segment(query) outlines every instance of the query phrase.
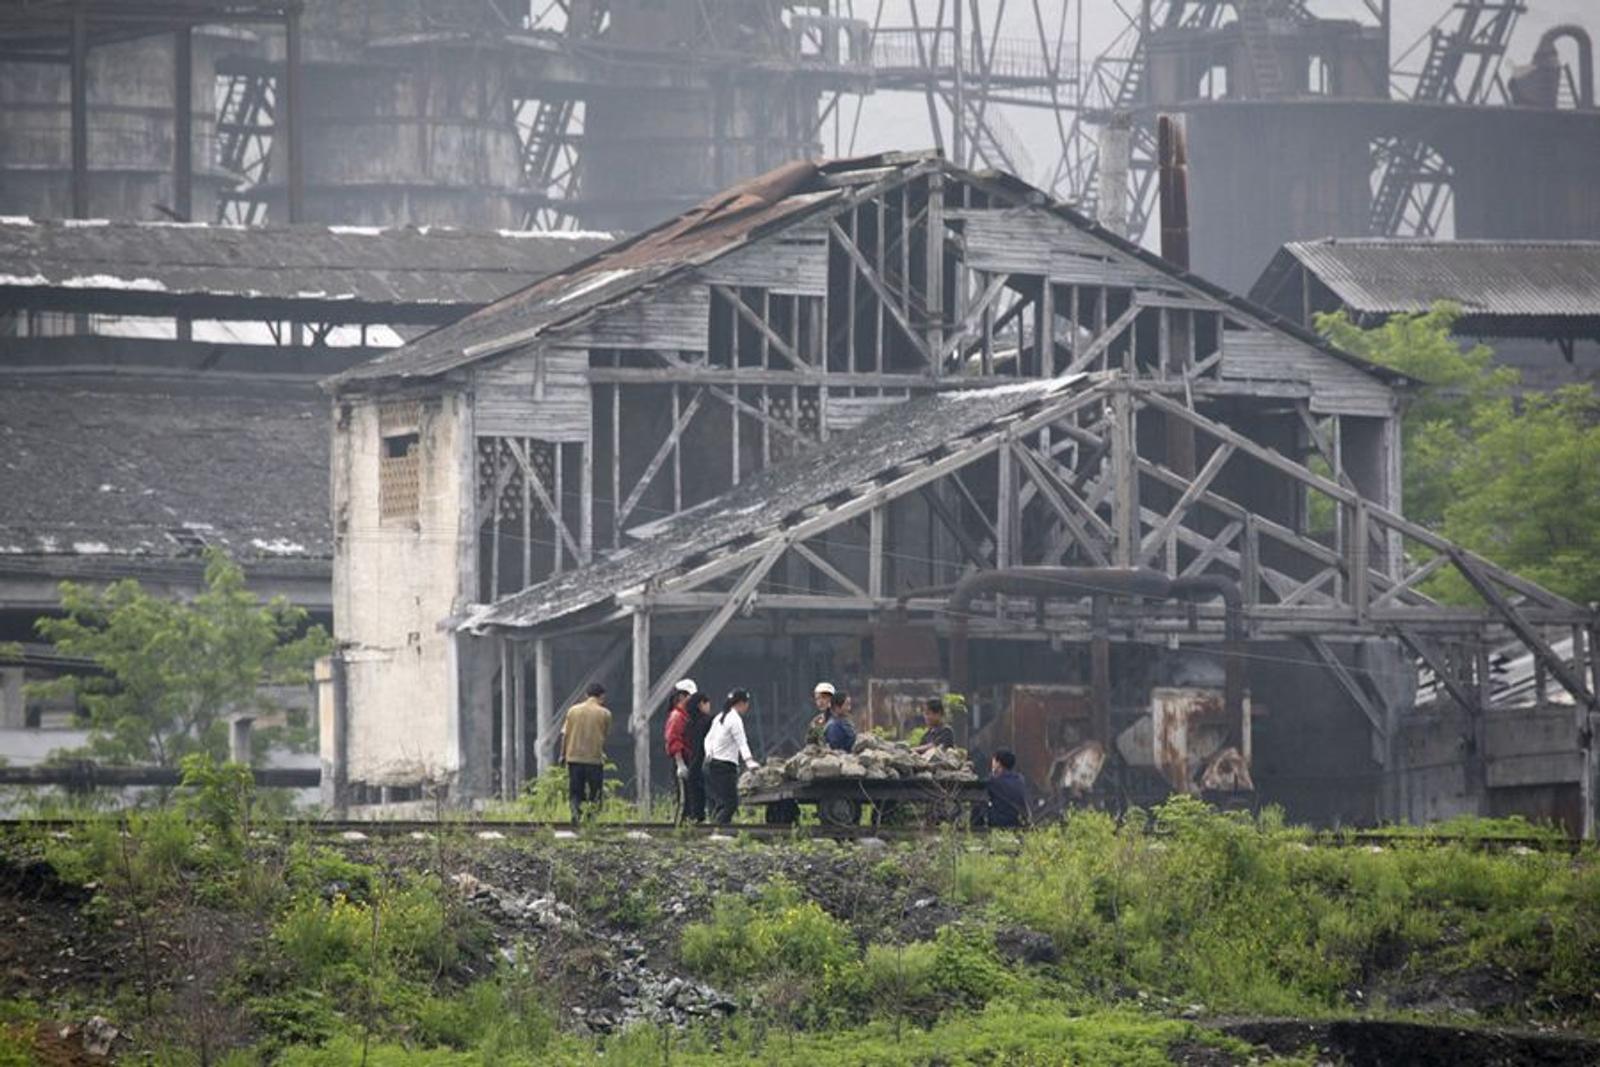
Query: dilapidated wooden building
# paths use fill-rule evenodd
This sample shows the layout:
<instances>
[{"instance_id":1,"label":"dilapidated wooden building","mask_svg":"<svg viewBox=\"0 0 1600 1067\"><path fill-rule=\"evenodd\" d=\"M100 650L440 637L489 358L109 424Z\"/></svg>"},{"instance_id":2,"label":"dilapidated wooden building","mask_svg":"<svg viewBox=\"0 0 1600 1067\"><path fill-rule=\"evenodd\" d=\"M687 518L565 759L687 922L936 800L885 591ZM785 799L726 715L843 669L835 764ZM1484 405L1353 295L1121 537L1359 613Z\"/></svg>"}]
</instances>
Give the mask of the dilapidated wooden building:
<instances>
[{"instance_id":1,"label":"dilapidated wooden building","mask_svg":"<svg viewBox=\"0 0 1600 1067\"><path fill-rule=\"evenodd\" d=\"M931 153L788 165L333 380L336 663L330 795L338 803L404 798L430 782L465 798L508 792L550 761L563 697L602 677L633 738L620 763L646 799L661 704L673 679L692 673L708 691L743 685L757 693L757 746L778 751L799 738L813 680L850 686L868 722L892 726L913 697L954 687L969 698L973 744L1017 746L1039 788L1054 782L1060 757L1089 742L1108 754L1095 788L1111 801L1209 785L1254 789L1304 818L1362 819L1486 805L1484 722L1549 710L1499 707L1480 651L1506 639L1522 642L1572 699L1554 743L1577 758L1562 765L1574 810L1591 813L1594 615L1450 545L1401 517L1399 418L1408 382L1124 241L1010 176L963 171ZM1420 665L1454 702L1446 729L1464 731L1460 776L1413 797L1404 764ZM1419 586L1442 568L1456 568L1482 596L1472 608L1437 604ZM1219 783L1218 758L1247 770ZM1572 640L1572 655L1555 655L1550 635Z\"/></svg>"}]
</instances>

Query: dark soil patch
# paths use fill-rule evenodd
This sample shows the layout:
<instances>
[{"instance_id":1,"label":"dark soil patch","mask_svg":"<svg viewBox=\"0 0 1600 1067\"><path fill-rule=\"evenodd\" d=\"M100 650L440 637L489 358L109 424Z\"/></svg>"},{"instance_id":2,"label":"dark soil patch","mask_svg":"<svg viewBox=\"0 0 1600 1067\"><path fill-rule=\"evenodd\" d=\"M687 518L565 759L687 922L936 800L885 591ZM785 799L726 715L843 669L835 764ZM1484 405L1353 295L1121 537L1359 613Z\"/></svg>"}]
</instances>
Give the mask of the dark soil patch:
<instances>
[{"instance_id":1,"label":"dark soil patch","mask_svg":"<svg viewBox=\"0 0 1600 1067\"><path fill-rule=\"evenodd\" d=\"M1309 1022L1290 1020L1253 1020L1224 1023L1219 1028L1225 1033L1284 1056L1313 1050L1320 1056L1354 1067L1460 1067L1467 1064L1495 1067L1591 1067L1600 1062L1600 1041L1568 1035L1512 1030L1485 1030L1420 1023L1368 1020Z\"/></svg>"}]
</instances>

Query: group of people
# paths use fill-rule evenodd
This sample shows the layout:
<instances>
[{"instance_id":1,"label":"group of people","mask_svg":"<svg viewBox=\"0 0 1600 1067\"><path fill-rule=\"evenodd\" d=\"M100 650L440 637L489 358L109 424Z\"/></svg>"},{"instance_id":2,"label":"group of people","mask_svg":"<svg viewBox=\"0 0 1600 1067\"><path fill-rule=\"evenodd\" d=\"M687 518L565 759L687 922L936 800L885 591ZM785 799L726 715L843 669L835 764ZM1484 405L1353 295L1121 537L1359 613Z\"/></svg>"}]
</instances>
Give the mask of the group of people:
<instances>
[{"instance_id":1,"label":"group of people","mask_svg":"<svg viewBox=\"0 0 1600 1067\"><path fill-rule=\"evenodd\" d=\"M743 720L752 698L744 688L730 691L716 710L709 694L702 692L691 677L675 683L665 724L665 747L675 769L682 820L730 824L738 808L738 782L741 766L753 769L760 765L751 752ZM588 685L585 700L568 710L561 731L561 757L568 770L569 800L574 823L602 802L605 744L612 722L603 684ZM1015 768L1016 756L1008 750L997 750L991 758L986 801L976 813L977 820L993 827L1018 826L1028 822L1028 806L1025 783ZM845 753L853 750L856 740L851 698L830 683L819 682L812 691L816 714L808 726L807 742ZM918 748L956 747L955 731L945 722L944 702L930 697L923 708L924 726Z\"/></svg>"}]
</instances>

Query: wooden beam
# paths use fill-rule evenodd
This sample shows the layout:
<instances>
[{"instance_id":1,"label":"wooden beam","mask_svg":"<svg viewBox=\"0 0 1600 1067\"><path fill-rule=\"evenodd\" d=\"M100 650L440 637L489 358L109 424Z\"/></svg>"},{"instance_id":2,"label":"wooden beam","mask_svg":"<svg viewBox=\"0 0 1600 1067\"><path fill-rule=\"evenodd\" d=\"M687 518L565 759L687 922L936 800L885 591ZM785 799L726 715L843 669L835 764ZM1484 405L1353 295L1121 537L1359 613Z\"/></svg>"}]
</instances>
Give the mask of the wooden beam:
<instances>
[{"instance_id":1,"label":"wooden beam","mask_svg":"<svg viewBox=\"0 0 1600 1067\"><path fill-rule=\"evenodd\" d=\"M705 389L697 390L672 427L667 437L660 446L617 513L617 523L623 523L630 516L653 480L677 446L683 434L699 409L705 395Z\"/></svg>"},{"instance_id":2,"label":"wooden beam","mask_svg":"<svg viewBox=\"0 0 1600 1067\"><path fill-rule=\"evenodd\" d=\"M924 339L913 327L888 290L886 285L847 233L834 221L829 222L830 231L849 257L857 273L865 280L885 307L906 338L922 356L931 370L936 366L935 359L926 346Z\"/></svg>"},{"instance_id":3,"label":"wooden beam","mask_svg":"<svg viewBox=\"0 0 1600 1067\"><path fill-rule=\"evenodd\" d=\"M573 554L575 558L582 558L581 549L560 517L560 510L547 489L532 466L528 457L518 446L514 439L508 439L508 449L520 467L525 478L542 506L546 509L561 540Z\"/></svg>"},{"instance_id":4,"label":"wooden beam","mask_svg":"<svg viewBox=\"0 0 1600 1067\"><path fill-rule=\"evenodd\" d=\"M1140 517L1137 441L1133 397L1125 388L1119 388L1112 395L1114 418L1111 453L1113 504L1113 560L1117 567L1132 567L1139 543Z\"/></svg>"},{"instance_id":5,"label":"wooden beam","mask_svg":"<svg viewBox=\"0 0 1600 1067\"><path fill-rule=\"evenodd\" d=\"M792 542L783 538L750 565L735 585L724 597L716 610L699 628L657 681L649 687L644 705L645 714L641 721L636 711L632 724L636 732L647 726L650 712L665 699L676 679L687 673L736 613L742 611L759 585Z\"/></svg>"},{"instance_id":6,"label":"wooden beam","mask_svg":"<svg viewBox=\"0 0 1600 1067\"><path fill-rule=\"evenodd\" d=\"M776 350L798 370L809 371L811 367L782 337L777 334L765 320L746 305L738 293L724 285L713 285L712 289L730 303L738 315L742 319L758 332L768 347ZM764 360L762 369L766 369Z\"/></svg>"},{"instance_id":7,"label":"wooden beam","mask_svg":"<svg viewBox=\"0 0 1600 1067\"><path fill-rule=\"evenodd\" d=\"M1215 449L1205 464L1162 521L1141 543L1135 565L1143 566L1155 555L1172 535L1173 531L1184 519L1190 509L1215 479L1234 452L1234 446L1224 443Z\"/></svg>"},{"instance_id":8,"label":"wooden beam","mask_svg":"<svg viewBox=\"0 0 1600 1067\"><path fill-rule=\"evenodd\" d=\"M1339 684L1357 705L1368 720L1372 730L1372 755L1375 762L1387 767L1389 755L1387 744L1389 730L1385 715L1346 666L1333 652L1324 638L1316 635L1305 635L1302 640L1332 673Z\"/></svg>"},{"instance_id":9,"label":"wooden beam","mask_svg":"<svg viewBox=\"0 0 1600 1067\"><path fill-rule=\"evenodd\" d=\"M1109 566L1109 560L1101 543L1091 535L1089 527L1090 520L1109 535L1109 528L1079 500L1076 509L1068 498L1076 499L1069 487L1055 484L1041 461L1036 458L1025 447L1014 446L1018 458L1040 494L1061 519L1064 526L1096 566ZM1052 557L1047 563L1054 563L1066 549L1065 544L1052 548ZM1111 538L1107 536L1105 540L1108 544Z\"/></svg>"},{"instance_id":10,"label":"wooden beam","mask_svg":"<svg viewBox=\"0 0 1600 1067\"><path fill-rule=\"evenodd\" d=\"M1058 377L1066 377L1085 371L1106 352L1109 348L1134 322L1143 308L1136 301L1105 331L1096 336L1081 354L1076 354L1068 366Z\"/></svg>"},{"instance_id":11,"label":"wooden beam","mask_svg":"<svg viewBox=\"0 0 1600 1067\"><path fill-rule=\"evenodd\" d=\"M857 597L865 598L869 595L864 589L823 557L804 543L796 542L791 546L794 552L799 555L824 575L846 591Z\"/></svg>"},{"instance_id":12,"label":"wooden beam","mask_svg":"<svg viewBox=\"0 0 1600 1067\"><path fill-rule=\"evenodd\" d=\"M965 315L946 342L940 353L940 362L958 353L965 343L982 339L982 323L992 319L992 305L1006 289L1011 279L1010 274L998 274L993 277L977 300L968 309Z\"/></svg>"},{"instance_id":13,"label":"wooden beam","mask_svg":"<svg viewBox=\"0 0 1600 1067\"><path fill-rule=\"evenodd\" d=\"M787 424L773 418L766 412L752 405L725 389L709 385L705 388L712 395L728 404L736 410L749 415L768 427L808 447L817 442Z\"/></svg>"},{"instance_id":14,"label":"wooden beam","mask_svg":"<svg viewBox=\"0 0 1600 1067\"><path fill-rule=\"evenodd\" d=\"M542 775L554 765L555 751L557 711L554 701L553 652L553 640L541 638L533 641L535 724L534 740L535 774Z\"/></svg>"},{"instance_id":15,"label":"wooden beam","mask_svg":"<svg viewBox=\"0 0 1600 1067\"><path fill-rule=\"evenodd\" d=\"M651 620L648 608L638 607L632 611L631 670L632 705L629 718L629 728L633 738L636 803L642 815L648 816L652 805L650 784L652 739L649 728L652 714L650 656Z\"/></svg>"},{"instance_id":16,"label":"wooden beam","mask_svg":"<svg viewBox=\"0 0 1600 1067\"><path fill-rule=\"evenodd\" d=\"M1495 585L1494 580L1481 569L1479 563L1463 550L1452 546L1449 553L1458 570L1473 588L1506 623L1533 655L1536 664L1542 665L1579 704L1594 710L1600 707L1593 692L1588 689L1583 679L1573 672L1568 665L1543 639Z\"/></svg>"},{"instance_id":17,"label":"wooden beam","mask_svg":"<svg viewBox=\"0 0 1600 1067\"><path fill-rule=\"evenodd\" d=\"M960 524L959 517L939 495L934 486L925 484L918 491L927 504L931 512L952 536L968 561L981 569L992 565L982 548Z\"/></svg>"},{"instance_id":18,"label":"wooden beam","mask_svg":"<svg viewBox=\"0 0 1600 1067\"><path fill-rule=\"evenodd\" d=\"M1420 658L1464 711L1484 710L1479 700L1465 690L1442 659L1438 657L1427 640L1408 628L1400 627L1395 630L1396 636Z\"/></svg>"}]
</instances>

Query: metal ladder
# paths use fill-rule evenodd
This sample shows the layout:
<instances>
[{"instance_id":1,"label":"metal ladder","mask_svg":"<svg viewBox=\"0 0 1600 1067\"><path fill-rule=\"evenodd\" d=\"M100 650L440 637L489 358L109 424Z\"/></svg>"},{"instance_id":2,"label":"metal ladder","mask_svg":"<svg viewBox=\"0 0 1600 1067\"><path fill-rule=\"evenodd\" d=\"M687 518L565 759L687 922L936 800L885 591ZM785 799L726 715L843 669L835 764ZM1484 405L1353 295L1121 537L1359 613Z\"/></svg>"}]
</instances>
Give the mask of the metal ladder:
<instances>
[{"instance_id":1,"label":"metal ladder","mask_svg":"<svg viewBox=\"0 0 1600 1067\"><path fill-rule=\"evenodd\" d=\"M1272 43L1270 26L1263 0L1236 0L1237 21L1246 52L1250 61L1256 97L1268 100L1281 99L1285 94L1285 85L1282 70Z\"/></svg>"}]
</instances>

